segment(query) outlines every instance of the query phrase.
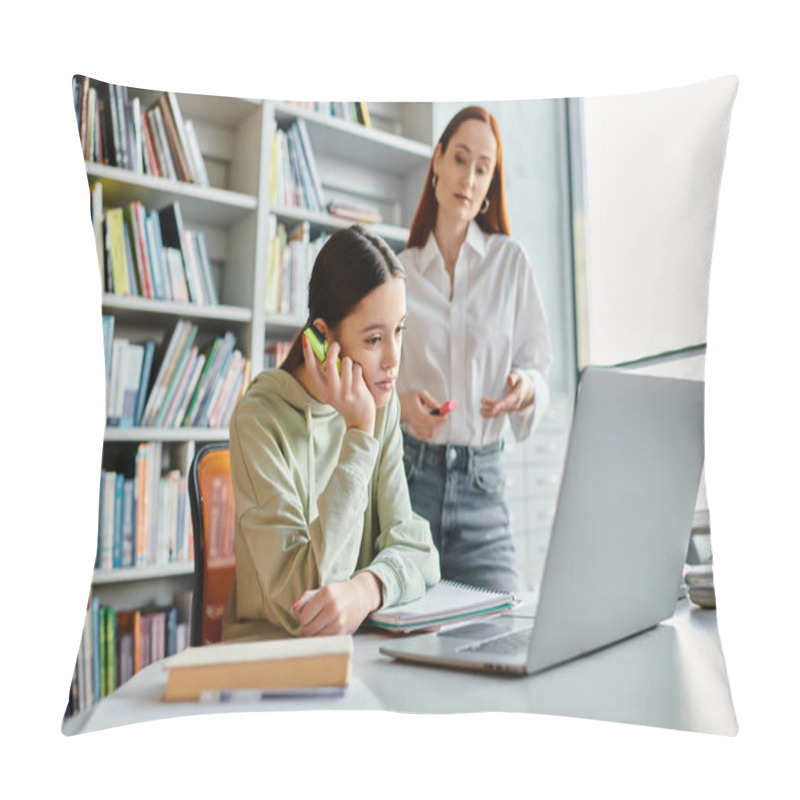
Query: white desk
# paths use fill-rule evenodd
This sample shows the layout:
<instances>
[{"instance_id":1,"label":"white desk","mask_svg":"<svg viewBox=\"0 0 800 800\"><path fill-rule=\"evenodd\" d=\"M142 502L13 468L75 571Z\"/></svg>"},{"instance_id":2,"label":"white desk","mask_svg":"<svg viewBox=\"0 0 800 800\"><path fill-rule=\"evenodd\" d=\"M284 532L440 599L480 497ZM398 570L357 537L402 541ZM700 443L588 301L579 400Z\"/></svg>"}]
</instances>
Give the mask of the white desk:
<instances>
[{"instance_id":1,"label":"white desk","mask_svg":"<svg viewBox=\"0 0 800 800\"><path fill-rule=\"evenodd\" d=\"M388 638L377 632L358 633L354 638L353 680L344 697L279 699L237 704L163 703L159 701L166 685L165 662L150 665L93 708L64 722L64 734L101 730L129 723L193 714L250 711L337 709L378 709L416 713L451 713L491 711L540 713L727 735L734 735L738 731L713 610L702 610L682 599L673 617L651 630L606 649L533 676L519 677L471 673L402 663L379 654L378 649Z\"/></svg>"}]
</instances>

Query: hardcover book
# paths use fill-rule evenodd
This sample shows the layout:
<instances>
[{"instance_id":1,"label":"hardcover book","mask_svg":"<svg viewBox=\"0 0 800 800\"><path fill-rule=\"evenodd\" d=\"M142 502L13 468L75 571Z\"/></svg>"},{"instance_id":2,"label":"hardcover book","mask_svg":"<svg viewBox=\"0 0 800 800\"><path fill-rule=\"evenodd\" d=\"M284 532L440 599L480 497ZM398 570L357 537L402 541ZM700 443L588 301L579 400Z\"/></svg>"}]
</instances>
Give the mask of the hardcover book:
<instances>
[{"instance_id":1,"label":"hardcover book","mask_svg":"<svg viewBox=\"0 0 800 800\"><path fill-rule=\"evenodd\" d=\"M189 647L167 662L168 678L163 701L198 701L203 692L217 692L226 690L253 689L262 691L324 687L345 687L349 685L352 650L352 636L344 635L265 641L220 643L198 647Z\"/></svg>"}]
</instances>

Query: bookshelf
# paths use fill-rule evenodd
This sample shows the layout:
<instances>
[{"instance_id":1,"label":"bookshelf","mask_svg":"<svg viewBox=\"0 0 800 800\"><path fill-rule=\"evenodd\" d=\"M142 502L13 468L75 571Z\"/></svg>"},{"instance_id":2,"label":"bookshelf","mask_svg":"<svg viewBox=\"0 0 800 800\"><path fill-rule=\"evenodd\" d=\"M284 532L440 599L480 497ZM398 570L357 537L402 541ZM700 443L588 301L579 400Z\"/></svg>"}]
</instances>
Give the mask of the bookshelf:
<instances>
[{"instance_id":1,"label":"bookshelf","mask_svg":"<svg viewBox=\"0 0 800 800\"><path fill-rule=\"evenodd\" d=\"M305 125L326 199L372 206L380 211L382 222L369 225L397 251L402 250L431 155L431 104L376 103L372 128L324 115L288 102L175 93L181 116L192 123L208 178L208 186L85 159L88 187L101 185L103 212L139 202L147 213L178 203L185 228L204 231L218 305L113 293L105 266L98 264L104 289L101 295L101 314L114 316L114 339L155 343L151 384L176 325L183 320L196 325L198 349L208 348L213 339L231 331L242 354L249 362L249 379L261 372L269 345L292 338L304 321L304 315L266 313L265 298L271 226L275 220L289 229L304 223L312 239L351 225L350 221L322 211L270 202L273 162L273 136L299 120ZM193 562L189 560L94 569L91 594L103 605L126 609L172 603L175 596L192 590ZM228 439L227 424L215 427L105 426L102 467L109 472L131 464L136 449L143 444L158 443L162 471L176 470L186 477L198 444ZM157 105L164 92L125 87L130 102L135 98L142 113Z\"/></svg>"}]
</instances>

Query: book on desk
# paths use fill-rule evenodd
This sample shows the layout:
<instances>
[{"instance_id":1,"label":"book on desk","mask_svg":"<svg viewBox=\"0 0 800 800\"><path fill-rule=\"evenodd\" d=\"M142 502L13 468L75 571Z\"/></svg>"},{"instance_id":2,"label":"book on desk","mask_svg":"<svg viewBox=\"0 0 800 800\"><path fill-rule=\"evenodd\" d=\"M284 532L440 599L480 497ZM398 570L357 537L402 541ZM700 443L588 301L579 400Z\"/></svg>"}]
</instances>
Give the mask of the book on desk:
<instances>
[{"instance_id":1,"label":"book on desk","mask_svg":"<svg viewBox=\"0 0 800 800\"><path fill-rule=\"evenodd\" d=\"M352 635L343 635L264 641L227 642L188 648L171 659L165 665L168 672L167 684L162 701L197 701L210 693L249 690L284 692L295 690L348 687L350 679L352 648Z\"/></svg>"}]
</instances>

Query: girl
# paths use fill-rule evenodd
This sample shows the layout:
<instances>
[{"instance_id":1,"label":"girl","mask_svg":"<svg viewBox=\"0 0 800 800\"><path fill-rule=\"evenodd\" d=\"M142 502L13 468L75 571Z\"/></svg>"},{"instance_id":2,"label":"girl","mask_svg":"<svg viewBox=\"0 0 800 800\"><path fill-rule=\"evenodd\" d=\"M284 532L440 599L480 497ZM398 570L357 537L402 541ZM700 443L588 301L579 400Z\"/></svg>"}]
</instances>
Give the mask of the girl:
<instances>
[{"instance_id":1,"label":"girl","mask_svg":"<svg viewBox=\"0 0 800 800\"><path fill-rule=\"evenodd\" d=\"M236 574L223 626L223 638L353 633L370 612L382 606L415 599L439 579L438 558L427 523L412 512L404 473L398 399L394 391L406 318L404 270L392 251L380 238L357 225L333 234L318 254L309 283L308 325L314 325L329 345L324 364L314 354L305 335L298 335L281 369L261 372L239 402L230 422L231 468L236 510Z\"/></svg>"},{"instance_id":2,"label":"girl","mask_svg":"<svg viewBox=\"0 0 800 800\"><path fill-rule=\"evenodd\" d=\"M405 250L399 257L407 272L408 307L416 324L406 340L398 387L405 440L405 461L413 508L431 523L434 541L440 553L442 577L498 590L515 591L521 588L503 490L504 480L500 458L503 435L509 424L518 442L528 436L547 405L550 345L542 303L526 253L508 235L500 131L494 118L482 108L473 106L461 110L448 124L436 146ZM446 414L431 414L448 399L456 400L456 409Z\"/></svg>"}]
</instances>

